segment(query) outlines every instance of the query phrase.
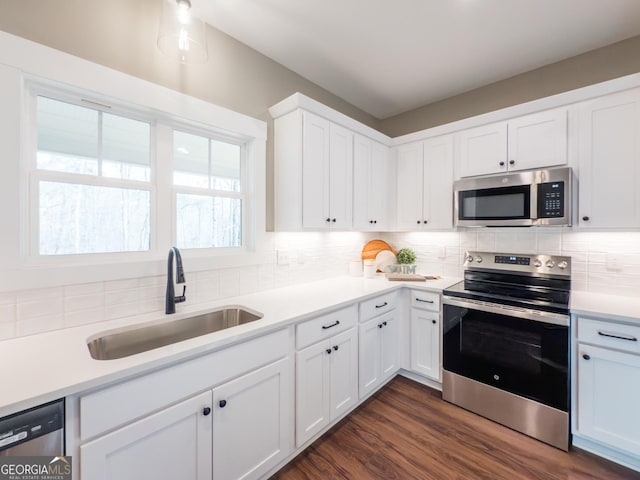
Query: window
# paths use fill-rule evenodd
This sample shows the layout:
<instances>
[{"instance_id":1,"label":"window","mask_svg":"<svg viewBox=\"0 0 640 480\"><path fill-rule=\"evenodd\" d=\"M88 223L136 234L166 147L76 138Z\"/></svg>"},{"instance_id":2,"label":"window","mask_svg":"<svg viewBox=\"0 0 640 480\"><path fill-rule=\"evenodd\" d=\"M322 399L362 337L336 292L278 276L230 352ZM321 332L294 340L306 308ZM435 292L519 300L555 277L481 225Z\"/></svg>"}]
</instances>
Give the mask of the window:
<instances>
[{"instance_id":1,"label":"window","mask_svg":"<svg viewBox=\"0 0 640 480\"><path fill-rule=\"evenodd\" d=\"M34 203L36 223L33 230L37 232L34 249L40 255L57 255L143 251L150 250L151 236L150 228L152 187L151 182L151 125L146 122L96 109L37 95L37 154L32 177L35 194Z\"/></svg>"},{"instance_id":2,"label":"window","mask_svg":"<svg viewBox=\"0 0 640 480\"><path fill-rule=\"evenodd\" d=\"M173 135L173 183L175 192L176 230L176 244L181 248L239 247L243 246L243 213L245 200L242 174L244 150L242 145L220 139L174 130Z\"/></svg>"}]
</instances>

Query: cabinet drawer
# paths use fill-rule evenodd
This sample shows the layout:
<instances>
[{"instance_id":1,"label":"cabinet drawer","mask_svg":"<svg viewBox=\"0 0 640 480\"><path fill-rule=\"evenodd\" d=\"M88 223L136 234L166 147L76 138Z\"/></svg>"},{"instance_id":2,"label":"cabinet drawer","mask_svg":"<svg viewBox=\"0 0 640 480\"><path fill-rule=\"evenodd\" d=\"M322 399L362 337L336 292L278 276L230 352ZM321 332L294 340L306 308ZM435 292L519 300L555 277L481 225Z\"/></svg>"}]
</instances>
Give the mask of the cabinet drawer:
<instances>
[{"instance_id":1,"label":"cabinet drawer","mask_svg":"<svg viewBox=\"0 0 640 480\"><path fill-rule=\"evenodd\" d=\"M392 292L360 303L360 322L365 322L374 317L380 315L396 308L397 304L397 292Z\"/></svg>"},{"instance_id":2,"label":"cabinet drawer","mask_svg":"<svg viewBox=\"0 0 640 480\"><path fill-rule=\"evenodd\" d=\"M301 349L316 342L346 330L355 325L357 314L357 304L341 309L335 311L298 324L296 328L296 345L297 349Z\"/></svg>"},{"instance_id":3,"label":"cabinet drawer","mask_svg":"<svg viewBox=\"0 0 640 480\"><path fill-rule=\"evenodd\" d=\"M289 329L285 329L223 349L210 354L153 372L103 389L80 397L80 436L83 441L119 426L128 423L204 390L208 389L287 356L289 347Z\"/></svg>"},{"instance_id":4,"label":"cabinet drawer","mask_svg":"<svg viewBox=\"0 0 640 480\"><path fill-rule=\"evenodd\" d=\"M588 318L582 317L578 317L578 341L635 353L640 353L640 326L617 323Z\"/></svg>"},{"instance_id":5,"label":"cabinet drawer","mask_svg":"<svg viewBox=\"0 0 640 480\"><path fill-rule=\"evenodd\" d=\"M421 291L419 290L411 290L411 304L412 308L417 308L427 310L436 311L440 311L440 294L438 293Z\"/></svg>"}]
</instances>

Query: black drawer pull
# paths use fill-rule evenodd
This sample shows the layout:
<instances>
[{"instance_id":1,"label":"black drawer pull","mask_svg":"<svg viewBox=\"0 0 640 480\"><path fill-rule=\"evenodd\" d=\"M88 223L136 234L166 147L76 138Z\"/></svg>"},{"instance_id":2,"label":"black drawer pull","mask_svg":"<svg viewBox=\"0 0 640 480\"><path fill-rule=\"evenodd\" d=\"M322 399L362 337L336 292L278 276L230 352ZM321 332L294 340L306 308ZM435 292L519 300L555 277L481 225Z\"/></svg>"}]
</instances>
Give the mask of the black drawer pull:
<instances>
[{"instance_id":1,"label":"black drawer pull","mask_svg":"<svg viewBox=\"0 0 640 480\"><path fill-rule=\"evenodd\" d=\"M336 326L340 324L341 323L337 320L335 323L328 325L326 325L322 326L322 329L329 329Z\"/></svg>"},{"instance_id":2,"label":"black drawer pull","mask_svg":"<svg viewBox=\"0 0 640 480\"><path fill-rule=\"evenodd\" d=\"M426 303L432 304L435 302L432 300L425 300L420 298L416 298L416 301Z\"/></svg>"},{"instance_id":3,"label":"black drawer pull","mask_svg":"<svg viewBox=\"0 0 640 480\"><path fill-rule=\"evenodd\" d=\"M340 346L337 345L333 346L333 350L336 351L340 350L339 349L339 347Z\"/></svg>"},{"instance_id":4,"label":"black drawer pull","mask_svg":"<svg viewBox=\"0 0 640 480\"><path fill-rule=\"evenodd\" d=\"M378 308L382 308L388 305L388 302L384 302L383 304L379 305L375 305L376 310Z\"/></svg>"},{"instance_id":5,"label":"black drawer pull","mask_svg":"<svg viewBox=\"0 0 640 480\"><path fill-rule=\"evenodd\" d=\"M211 408L209 407L204 407L203 410L203 414L204 416L208 416L211 412Z\"/></svg>"},{"instance_id":6,"label":"black drawer pull","mask_svg":"<svg viewBox=\"0 0 640 480\"><path fill-rule=\"evenodd\" d=\"M636 337L630 335L626 335L618 333L602 331L598 331L598 335L606 337L614 338L623 340L632 341L637 341Z\"/></svg>"},{"instance_id":7,"label":"black drawer pull","mask_svg":"<svg viewBox=\"0 0 640 480\"><path fill-rule=\"evenodd\" d=\"M588 360L590 360L591 357L587 354L584 354L582 355L583 359Z\"/></svg>"},{"instance_id":8,"label":"black drawer pull","mask_svg":"<svg viewBox=\"0 0 640 480\"><path fill-rule=\"evenodd\" d=\"M220 400L219 402L219 406L220 408L224 408L227 404L227 401L225 400Z\"/></svg>"},{"instance_id":9,"label":"black drawer pull","mask_svg":"<svg viewBox=\"0 0 640 480\"><path fill-rule=\"evenodd\" d=\"M327 354L331 354L332 352L331 348L329 348L325 350Z\"/></svg>"},{"instance_id":10,"label":"black drawer pull","mask_svg":"<svg viewBox=\"0 0 640 480\"><path fill-rule=\"evenodd\" d=\"M383 324L381 323L382 324L378 324L378 328L381 328L379 329L383 328Z\"/></svg>"}]
</instances>

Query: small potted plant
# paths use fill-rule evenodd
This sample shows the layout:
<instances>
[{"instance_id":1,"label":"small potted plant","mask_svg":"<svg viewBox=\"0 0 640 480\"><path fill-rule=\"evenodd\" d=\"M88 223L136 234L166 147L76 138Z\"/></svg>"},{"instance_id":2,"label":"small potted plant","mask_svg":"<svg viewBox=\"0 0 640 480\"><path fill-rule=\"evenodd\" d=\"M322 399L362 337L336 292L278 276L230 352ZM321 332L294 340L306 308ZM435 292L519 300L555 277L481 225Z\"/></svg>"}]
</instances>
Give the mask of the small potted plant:
<instances>
[{"instance_id":1,"label":"small potted plant","mask_svg":"<svg viewBox=\"0 0 640 480\"><path fill-rule=\"evenodd\" d=\"M416 260L416 256L415 252L411 249L407 248L402 248L397 254L397 260L401 267L403 273L407 274L411 273L415 274L416 268L415 262Z\"/></svg>"}]
</instances>

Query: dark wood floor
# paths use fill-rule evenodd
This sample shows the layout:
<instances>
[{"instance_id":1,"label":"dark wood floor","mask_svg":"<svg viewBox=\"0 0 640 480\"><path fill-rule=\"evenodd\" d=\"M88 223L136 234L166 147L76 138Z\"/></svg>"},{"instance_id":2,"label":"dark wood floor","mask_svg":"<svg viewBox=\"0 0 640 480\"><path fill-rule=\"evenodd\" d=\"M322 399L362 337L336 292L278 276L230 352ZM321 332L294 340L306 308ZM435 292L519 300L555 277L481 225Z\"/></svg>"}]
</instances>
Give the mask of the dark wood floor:
<instances>
[{"instance_id":1,"label":"dark wood floor","mask_svg":"<svg viewBox=\"0 0 640 480\"><path fill-rule=\"evenodd\" d=\"M596 479L601 480L640 479L640 473L627 469L575 448L568 453L561 451L443 401L439 392L402 377L396 377L389 384L302 453L273 477L274 480L331 479L363 480L370 479L398 480L419 479L474 479L509 480L520 479L571 480Z\"/></svg>"}]
</instances>

